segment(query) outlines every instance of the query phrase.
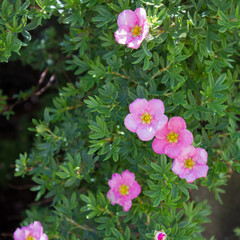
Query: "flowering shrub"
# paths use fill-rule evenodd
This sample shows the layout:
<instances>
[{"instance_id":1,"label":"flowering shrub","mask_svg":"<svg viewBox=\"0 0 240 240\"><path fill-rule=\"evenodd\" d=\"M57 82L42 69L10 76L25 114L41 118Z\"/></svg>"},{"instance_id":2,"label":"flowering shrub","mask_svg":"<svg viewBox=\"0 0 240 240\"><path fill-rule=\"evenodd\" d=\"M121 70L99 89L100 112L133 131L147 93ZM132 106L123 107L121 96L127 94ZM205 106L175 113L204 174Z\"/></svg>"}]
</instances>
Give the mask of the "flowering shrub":
<instances>
[{"instance_id":1,"label":"flowering shrub","mask_svg":"<svg viewBox=\"0 0 240 240\"><path fill-rule=\"evenodd\" d=\"M226 184L233 171L240 171L239 104L240 99L238 83L239 73L239 28L240 24L239 1L194 0L188 1L173 0L107 1L92 0L70 1L54 0L16 1L4 0L1 6L1 48L1 61L7 61L12 53L19 52L22 57L13 54L13 59L21 59L22 63L28 64L44 73L46 67L63 86L59 90L59 95L45 108L43 120L33 120L34 127L30 129L36 134L32 152L22 154L16 161L16 176L30 175L35 185L31 190L36 192L36 201L46 197L49 203L26 211L24 226L36 220L41 222L49 239L146 239L163 238L181 240L204 239L204 224L209 221L210 208L205 201L199 202L196 197L198 186L205 187L214 192L217 200L221 201L222 186ZM45 27L42 34L31 40L31 31L41 24ZM58 21L58 27L54 28L48 26L46 19Z\"/></svg>"}]
</instances>

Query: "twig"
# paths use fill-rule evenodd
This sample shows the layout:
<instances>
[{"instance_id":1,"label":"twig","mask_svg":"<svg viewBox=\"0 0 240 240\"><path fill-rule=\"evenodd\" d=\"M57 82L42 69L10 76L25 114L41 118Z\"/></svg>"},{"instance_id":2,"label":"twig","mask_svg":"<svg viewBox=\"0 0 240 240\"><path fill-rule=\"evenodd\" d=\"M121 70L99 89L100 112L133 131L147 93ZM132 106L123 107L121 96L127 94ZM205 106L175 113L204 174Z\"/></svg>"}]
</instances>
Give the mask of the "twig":
<instances>
[{"instance_id":1,"label":"twig","mask_svg":"<svg viewBox=\"0 0 240 240\"><path fill-rule=\"evenodd\" d=\"M37 88L42 84L47 73L49 69L48 66L42 73L38 82L38 84L36 88Z\"/></svg>"},{"instance_id":2,"label":"twig","mask_svg":"<svg viewBox=\"0 0 240 240\"><path fill-rule=\"evenodd\" d=\"M150 224L150 215L148 214L146 214L147 218L147 221L146 225L149 226Z\"/></svg>"},{"instance_id":3,"label":"twig","mask_svg":"<svg viewBox=\"0 0 240 240\"><path fill-rule=\"evenodd\" d=\"M35 94L33 95L37 96L41 95L44 91L50 87L52 83L55 79L55 72L50 78L48 82L45 86L46 87L41 88L39 91L35 92Z\"/></svg>"},{"instance_id":4,"label":"twig","mask_svg":"<svg viewBox=\"0 0 240 240\"><path fill-rule=\"evenodd\" d=\"M112 72L110 73L117 76L127 79L131 78L128 76L126 76L116 72Z\"/></svg>"},{"instance_id":5,"label":"twig","mask_svg":"<svg viewBox=\"0 0 240 240\"><path fill-rule=\"evenodd\" d=\"M25 99L21 99L10 105L8 105L4 108L0 114L3 114L5 112L10 110L10 111L17 105L24 102L29 99L29 98L33 96L37 96L41 95L44 91L50 87L52 83L55 79L55 73L51 76L48 82L44 87L39 90L38 91L39 86L43 83L45 77L49 69L48 66L41 74L40 78L36 87L35 90L32 91L31 95L30 95L26 98Z\"/></svg>"},{"instance_id":6,"label":"twig","mask_svg":"<svg viewBox=\"0 0 240 240\"><path fill-rule=\"evenodd\" d=\"M66 111L79 108L79 107L83 106L83 103L80 103L80 104L72 106L67 107L62 109L62 111Z\"/></svg>"},{"instance_id":7,"label":"twig","mask_svg":"<svg viewBox=\"0 0 240 240\"><path fill-rule=\"evenodd\" d=\"M168 70L171 64L171 62L167 67L163 68L162 68L156 73L152 76L152 80L153 79L157 76L162 72Z\"/></svg>"},{"instance_id":8,"label":"twig","mask_svg":"<svg viewBox=\"0 0 240 240\"><path fill-rule=\"evenodd\" d=\"M29 189L35 186L36 185L31 184L22 186L16 186L12 184L8 184L9 187L13 189L20 190L24 190Z\"/></svg>"},{"instance_id":9,"label":"twig","mask_svg":"<svg viewBox=\"0 0 240 240\"><path fill-rule=\"evenodd\" d=\"M69 218L64 215L63 215L66 219L66 220L78 228L80 228L80 229L89 231L94 232L94 230L86 226L79 225L79 224L72 219Z\"/></svg>"},{"instance_id":10,"label":"twig","mask_svg":"<svg viewBox=\"0 0 240 240\"><path fill-rule=\"evenodd\" d=\"M41 205L52 202L53 201L53 197L45 199L44 199L40 201L31 203L30 202L29 206L36 206Z\"/></svg>"}]
</instances>

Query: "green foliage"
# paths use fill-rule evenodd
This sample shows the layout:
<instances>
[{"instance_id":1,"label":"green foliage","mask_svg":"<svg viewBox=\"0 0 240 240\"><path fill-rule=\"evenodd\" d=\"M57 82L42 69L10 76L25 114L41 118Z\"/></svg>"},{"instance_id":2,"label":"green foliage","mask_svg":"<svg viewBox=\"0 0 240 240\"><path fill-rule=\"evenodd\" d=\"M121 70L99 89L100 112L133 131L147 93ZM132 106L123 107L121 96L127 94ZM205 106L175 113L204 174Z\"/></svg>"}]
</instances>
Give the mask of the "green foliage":
<instances>
[{"instance_id":1,"label":"green foliage","mask_svg":"<svg viewBox=\"0 0 240 240\"><path fill-rule=\"evenodd\" d=\"M51 5L58 6L57 1L54 0L44 1L44 3L40 0L28 0L24 1L18 0L14 1L10 0L3 0L1 5L0 14L0 31L0 61L7 62L10 56L11 56L11 52L15 52L19 54L19 51L22 46L27 46L27 44L20 40L19 34L28 41L32 40L31 39L31 34L28 32L36 28L41 24L42 20L49 18L53 11L51 8Z\"/></svg>"},{"instance_id":2,"label":"green foliage","mask_svg":"<svg viewBox=\"0 0 240 240\"><path fill-rule=\"evenodd\" d=\"M42 20L55 16L62 27L57 30L44 30L45 39L51 35L50 42L42 46L46 56L43 61L34 55L30 61L34 66L51 67L53 71L69 74L71 82L61 89L58 97L53 98L53 106L45 109L43 120L33 120L35 127L30 129L36 133L36 138L32 152L20 156L16 163L16 176L30 175L36 184L32 189L36 194L36 201L43 197L51 200L51 206L46 206L44 214L38 215L41 210L32 209L24 223L37 219L41 220L50 239L153 239L155 230L165 230L169 239L178 240L203 239L204 223L209 222L210 209L206 202L197 202L192 195L192 189L197 190L201 184L214 192L217 200L221 201L222 188L234 169L240 173L240 147L239 116L240 112L239 77L240 3L236 0L194 0L184 1L146 0L136 1L74 0L54 1L50 0L26 2L17 1L18 6L26 6L23 10L4 0L2 7L1 34L3 61L7 61L12 50L21 54L34 52L40 40L32 40L26 49L20 50L22 43L18 38L19 32L29 40L29 31L44 23ZM164 102L167 117L180 116L186 120L187 126L194 136L194 146L205 148L208 153L208 163L209 169L207 178L197 180L191 185L171 171L172 159L154 153L150 142L141 142L135 134L128 131L123 124L125 116L129 113L128 105L137 98L160 99ZM150 29L149 35L137 50L130 49L117 43L114 38L114 33L117 29L117 16L122 10L142 7L146 8ZM109 188L107 183L113 173L121 173L125 168L134 173L143 191L138 198L133 200L133 205L129 212L124 212L121 206L111 205L106 197ZM58 47L50 54L55 40ZM11 42L18 43L18 48L12 48Z\"/></svg>"}]
</instances>

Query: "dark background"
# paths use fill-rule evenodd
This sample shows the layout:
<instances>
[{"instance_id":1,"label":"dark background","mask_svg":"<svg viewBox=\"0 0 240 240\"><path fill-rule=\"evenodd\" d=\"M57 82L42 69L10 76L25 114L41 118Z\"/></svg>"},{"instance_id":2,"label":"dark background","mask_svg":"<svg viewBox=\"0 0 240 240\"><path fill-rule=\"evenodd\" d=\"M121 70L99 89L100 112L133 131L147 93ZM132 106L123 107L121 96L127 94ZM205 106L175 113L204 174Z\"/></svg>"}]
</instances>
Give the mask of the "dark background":
<instances>
[{"instance_id":1,"label":"dark background","mask_svg":"<svg viewBox=\"0 0 240 240\"><path fill-rule=\"evenodd\" d=\"M41 119L43 115L44 106L51 106L51 100L53 96L57 94L56 87L51 87L38 97L33 95L26 100L18 102L11 97L15 94L17 94L21 91L25 91L37 86L41 73L41 72L33 69L29 66L23 66L20 61L13 61L15 62L3 63L0 64L0 87L3 91L3 94L8 96L8 106L17 103L13 110L15 113L8 121L4 116L0 115L0 210L1 214L0 221L0 239L13 239L12 234L19 225L24 217L24 211L34 205L35 193L30 191L30 188L34 186L34 184L29 177L22 178L20 177L14 177L15 160L18 158L20 153L29 152L33 144L34 134L28 130L29 127L33 127L32 118ZM46 79L52 76L47 74Z\"/></svg>"}]
</instances>

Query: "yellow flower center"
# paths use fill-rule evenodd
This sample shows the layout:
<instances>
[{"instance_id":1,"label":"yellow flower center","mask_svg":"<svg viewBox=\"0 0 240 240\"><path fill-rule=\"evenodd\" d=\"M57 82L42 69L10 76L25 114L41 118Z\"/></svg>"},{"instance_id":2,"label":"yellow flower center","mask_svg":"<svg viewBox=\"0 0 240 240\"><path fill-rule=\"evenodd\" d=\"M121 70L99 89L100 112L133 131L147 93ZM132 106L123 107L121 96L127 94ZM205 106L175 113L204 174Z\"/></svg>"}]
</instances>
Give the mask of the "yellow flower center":
<instances>
[{"instance_id":1,"label":"yellow flower center","mask_svg":"<svg viewBox=\"0 0 240 240\"><path fill-rule=\"evenodd\" d=\"M34 240L36 239L32 236L31 235L27 236L28 237L24 239L26 240Z\"/></svg>"},{"instance_id":2,"label":"yellow flower center","mask_svg":"<svg viewBox=\"0 0 240 240\"><path fill-rule=\"evenodd\" d=\"M187 168L192 169L193 167L196 163L190 158L189 158L185 160L185 166L184 164L185 168Z\"/></svg>"},{"instance_id":3,"label":"yellow flower center","mask_svg":"<svg viewBox=\"0 0 240 240\"><path fill-rule=\"evenodd\" d=\"M175 143L173 142L177 143L178 141L178 134L174 133L175 132L170 132L167 136L167 140L171 143Z\"/></svg>"},{"instance_id":4,"label":"yellow flower center","mask_svg":"<svg viewBox=\"0 0 240 240\"><path fill-rule=\"evenodd\" d=\"M124 196L124 195L128 195L129 194L128 190L129 188L130 187L124 184L120 186L119 189L120 194Z\"/></svg>"},{"instance_id":5,"label":"yellow flower center","mask_svg":"<svg viewBox=\"0 0 240 240\"><path fill-rule=\"evenodd\" d=\"M152 119L152 116L147 112L145 112L140 118L142 119L142 123L145 124L150 124Z\"/></svg>"},{"instance_id":6,"label":"yellow flower center","mask_svg":"<svg viewBox=\"0 0 240 240\"><path fill-rule=\"evenodd\" d=\"M133 37L140 36L141 36L141 33L142 27L141 27L137 25L135 25L131 30Z\"/></svg>"}]
</instances>

